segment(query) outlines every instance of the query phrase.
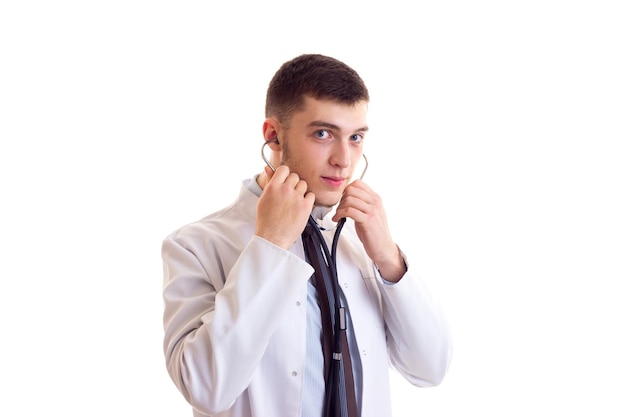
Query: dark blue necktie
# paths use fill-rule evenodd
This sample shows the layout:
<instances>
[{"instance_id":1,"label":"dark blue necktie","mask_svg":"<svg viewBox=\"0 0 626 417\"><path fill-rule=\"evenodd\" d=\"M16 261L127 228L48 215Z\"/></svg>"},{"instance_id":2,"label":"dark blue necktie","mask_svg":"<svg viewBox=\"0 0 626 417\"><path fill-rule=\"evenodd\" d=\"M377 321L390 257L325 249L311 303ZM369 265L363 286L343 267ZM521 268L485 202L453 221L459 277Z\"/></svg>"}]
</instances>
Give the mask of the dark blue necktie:
<instances>
[{"instance_id":1,"label":"dark blue necktie","mask_svg":"<svg viewBox=\"0 0 626 417\"><path fill-rule=\"evenodd\" d=\"M309 222L302 234L302 238L307 261L315 268L314 283L317 291L322 323L322 347L324 355L324 374L326 385L324 413L324 417L358 417L358 413L351 362L346 332L346 322L347 306L340 306L336 297L340 297L335 264L317 227Z\"/></svg>"}]
</instances>

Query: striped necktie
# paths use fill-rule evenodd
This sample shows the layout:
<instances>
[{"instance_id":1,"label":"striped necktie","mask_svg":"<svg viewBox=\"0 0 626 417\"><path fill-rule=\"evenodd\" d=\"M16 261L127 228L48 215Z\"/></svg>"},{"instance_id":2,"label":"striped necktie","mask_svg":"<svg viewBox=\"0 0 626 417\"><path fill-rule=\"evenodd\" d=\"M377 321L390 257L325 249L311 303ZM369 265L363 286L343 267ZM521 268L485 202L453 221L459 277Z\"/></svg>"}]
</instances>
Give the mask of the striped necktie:
<instances>
[{"instance_id":1,"label":"striped necktie","mask_svg":"<svg viewBox=\"0 0 626 417\"><path fill-rule=\"evenodd\" d=\"M346 332L346 322L347 306L337 307L335 296L340 297L339 288L336 277L336 266L324 250L325 243L314 226L309 223L302 234L302 238L307 260L315 270L314 277L314 284L317 290L322 322L322 348L324 355L324 375L326 384L324 412L324 417L359 417L355 392L351 360Z\"/></svg>"}]
</instances>

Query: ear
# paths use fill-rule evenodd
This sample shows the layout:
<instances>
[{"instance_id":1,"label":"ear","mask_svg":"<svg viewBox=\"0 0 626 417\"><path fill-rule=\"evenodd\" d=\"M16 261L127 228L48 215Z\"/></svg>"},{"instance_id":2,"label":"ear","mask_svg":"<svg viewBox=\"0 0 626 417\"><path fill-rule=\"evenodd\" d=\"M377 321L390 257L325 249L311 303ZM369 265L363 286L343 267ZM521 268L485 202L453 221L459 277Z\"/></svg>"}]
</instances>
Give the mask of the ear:
<instances>
[{"instance_id":1,"label":"ear","mask_svg":"<svg viewBox=\"0 0 626 417\"><path fill-rule=\"evenodd\" d=\"M263 134L265 142L269 142L268 145L272 150L277 151L281 149L280 139L282 130L280 123L275 117L271 117L266 119L263 124Z\"/></svg>"}]
</instances>

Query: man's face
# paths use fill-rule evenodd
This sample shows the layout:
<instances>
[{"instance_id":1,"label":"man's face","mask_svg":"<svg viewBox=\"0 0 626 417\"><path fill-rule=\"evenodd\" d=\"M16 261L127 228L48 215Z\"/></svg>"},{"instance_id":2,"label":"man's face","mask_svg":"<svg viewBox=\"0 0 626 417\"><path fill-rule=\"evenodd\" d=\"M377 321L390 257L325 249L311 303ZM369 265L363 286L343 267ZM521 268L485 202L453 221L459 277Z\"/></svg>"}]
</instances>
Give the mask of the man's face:
<instances>
[{"instance_id":1,"label":"man's face","mask_svg":"<svg viewBox=\"0 0 626 417\"><path fill-rule=\"evenodd\" d=\"M362 142L367 129L367 101L361 101L351 105L325 100L318 100L306 97L304 109L293 114L280 140L282 144L282 164L287 165L292 172L296 172L308 184L308 190L316 195L316 206L333 206L339 201L353 174L355 168L363 153Z\"/></svg>"}]
</instances>

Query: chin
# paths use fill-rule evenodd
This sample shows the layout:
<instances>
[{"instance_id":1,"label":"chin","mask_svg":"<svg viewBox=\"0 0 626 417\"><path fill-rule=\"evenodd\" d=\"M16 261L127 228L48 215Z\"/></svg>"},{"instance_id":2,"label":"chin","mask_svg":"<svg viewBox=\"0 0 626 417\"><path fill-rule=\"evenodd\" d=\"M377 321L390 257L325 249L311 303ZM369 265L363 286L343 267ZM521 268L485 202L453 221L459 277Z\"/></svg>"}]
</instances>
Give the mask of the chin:
<instances>
[{"instance_id":1,"label":"chin","mask_svg":"<svg viewBox=\"0 0 626 417\"><path fill-rule=\"evenodd\" d=\"M322 207L329 207L329 208L334 206L339 202L340 198L341 197L324 197L322 198L316 198L315 202L315 206Z\"/></svg>"}]
</instances>

